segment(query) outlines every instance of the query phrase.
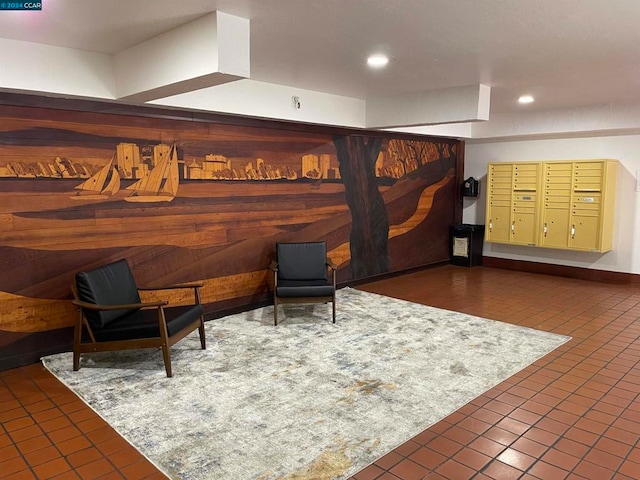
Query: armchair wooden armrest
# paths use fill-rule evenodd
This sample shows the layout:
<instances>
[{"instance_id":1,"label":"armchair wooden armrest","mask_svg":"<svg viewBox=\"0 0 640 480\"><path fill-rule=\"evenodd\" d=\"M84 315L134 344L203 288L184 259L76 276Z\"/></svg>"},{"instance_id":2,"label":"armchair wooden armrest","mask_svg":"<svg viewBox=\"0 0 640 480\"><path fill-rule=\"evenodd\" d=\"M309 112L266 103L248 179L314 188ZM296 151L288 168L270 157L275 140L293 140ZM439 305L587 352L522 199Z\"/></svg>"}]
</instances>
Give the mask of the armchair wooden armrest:
<instances>
[{"instance_id":1,"label":"armchair wooden armrest","mask_svg":"<svg viewBox=\"0 0 640 480\"><path fill-rule=\"evenodd\" d=\"M138 303L134 304L112 305L102 305L90 303L73 299L71 303L79 307L91 310L99 310L108 311L113 310L136 309L143 308L160 307L168 305L169 301L161 301Z\"/></svg>"},{"instance_id":2,"label":"armchair wooden armrest","mask_svg":"<svg viewBox=\"0 0 640 480\"><path fill-rule=\"evenodd\" d=\"M159 287L138 287L138 290L143 291L166 290L174 289L193 288L202 288L205 284L202 282L191 282L189 283L185 283L165 286Z\"/></svg>"},{"instance_id":3,"label":"armchair wooden armrest","mask_svg":"<svg viewBox=\"0 0 640 480\"><path fill-rule=\"evenodd\" d=\"M337 270L337 266L331 261L333 260L327 259L326 265L330 267L333 270Z\"/></svg>"},{"instance_id":4,"label":"armchair wooden armrest","mask_svg":"<svg viewBox=\"0 0 640 480\"><path fill-rule=\"evenodd\" d=\"M272 260L269 266L269 270L270 269L275 272L277 272L278 268L278 263L274 260Z\"/></svg>"}]
</instances>

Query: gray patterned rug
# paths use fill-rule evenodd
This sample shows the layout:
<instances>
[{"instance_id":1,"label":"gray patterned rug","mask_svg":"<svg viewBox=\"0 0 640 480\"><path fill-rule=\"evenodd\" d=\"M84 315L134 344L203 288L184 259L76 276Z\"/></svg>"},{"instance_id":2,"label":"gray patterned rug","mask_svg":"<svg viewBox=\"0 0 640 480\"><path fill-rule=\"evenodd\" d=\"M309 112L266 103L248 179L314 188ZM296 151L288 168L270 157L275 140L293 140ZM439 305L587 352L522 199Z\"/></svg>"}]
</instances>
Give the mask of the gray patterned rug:
<instances>
[{"instance_id":1,"label":"gray patterned rug","mask_svg":"<svg viewBox=\"0 0 640 480\"><path fill-rule=\"evenodd\" d=\"M388 451L567 341L566 337L345 288L338 292L336 325L331 323L330 305L285 305L277 327L273 326L273 306L206 322L208 349L201 351L196 333L189 336L172 348L174 378L167 379L159 350L146 350L84 355L80 372L73 372L70 352L43 358L44 365L75 392L155 464L172 478L241 480L346 479Z\"/></svg>"}]
</instances>

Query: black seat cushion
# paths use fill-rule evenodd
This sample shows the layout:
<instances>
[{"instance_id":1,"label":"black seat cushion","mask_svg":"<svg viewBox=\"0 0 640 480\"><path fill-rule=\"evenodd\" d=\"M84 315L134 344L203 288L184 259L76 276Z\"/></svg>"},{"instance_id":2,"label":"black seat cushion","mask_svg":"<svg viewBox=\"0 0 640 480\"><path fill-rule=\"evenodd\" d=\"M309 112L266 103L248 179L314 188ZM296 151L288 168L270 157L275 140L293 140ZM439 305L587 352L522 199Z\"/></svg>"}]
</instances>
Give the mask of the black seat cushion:
<instances>
[{"instance_id":1,"label":"black seat cushion","mask_svg":"<svg viewBox=\"0 0 640 480\"><path fill-rule=\"evenodd\" d=\"M276 243L276 251L278 267L278 279L291 280L322 279L327 280L327 254L325 242L310 242L306 243Z\"/></svg>"},{"instance_id":2,"label":"black seat cushion","mask_svg":"<svg viewBox=\"0 0 640 480\"><path fill-rule=\"evenodd\" d=\"M279 280L276 289L276 295L279 297L287 297L291 298L300 297L323 297L332 296L334 293L334 286L325 279L319 279L317 280Z\"/></svg>"},{"instance_id":3,"label":"black seat cushion","mask_svg":"<svg viewBox=\"0 0 640 480\"><path fill-rule=\"evenodd\" d=\"M85 272L76 273L76 284L79 300L89 303L101 305L113 305L136 304L141 302L137 287L132 273L127 261L123 259ZM123 317L132 313L137 310L128 310L98 311L85 309L85 315L92 329L98 330Z\"/></svg>"},{"instance_id":4,"label":"black seat cushion","mask_svg":"<svg viewBox=\"0 0 640 480\"><path fill-rule=\"evenodd\" d=\"M116 320L111 322L103 328L94 332L97 341L114 341L156 337L160 337L160 332L158 318L158 310L154 308L134 311ZM203 308L200 304L196 305L169 307L164 307L165 317L167 321L167 327L168 335L171 336L178 332L191 323L199 319L203 312Z\"/></svg>"}]
</instances>

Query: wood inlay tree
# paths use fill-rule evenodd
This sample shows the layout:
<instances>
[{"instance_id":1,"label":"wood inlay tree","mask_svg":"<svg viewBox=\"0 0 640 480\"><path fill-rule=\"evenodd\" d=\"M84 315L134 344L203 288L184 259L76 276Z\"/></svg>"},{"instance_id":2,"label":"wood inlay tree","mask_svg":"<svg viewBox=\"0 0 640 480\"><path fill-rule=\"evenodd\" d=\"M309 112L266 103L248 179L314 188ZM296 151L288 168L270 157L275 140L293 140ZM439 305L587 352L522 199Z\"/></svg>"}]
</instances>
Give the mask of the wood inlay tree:
<instances>
[{"instance_id":1,"label":"wood inlay tree","mask_svg":"<svg viewBox=\"0 0 640 480\"><path fill-rule=\"evenodd\" d=\"M335 136L333 140L336 148L340 173L344 183L346 201L352 215L352 225L350 235L350 278L363 278L387 272L391 269L388 254L388 240L389 226L387 209L376 182L375 165L382 143L382 138L354 136Z\"/></svg>"}]
</instances>

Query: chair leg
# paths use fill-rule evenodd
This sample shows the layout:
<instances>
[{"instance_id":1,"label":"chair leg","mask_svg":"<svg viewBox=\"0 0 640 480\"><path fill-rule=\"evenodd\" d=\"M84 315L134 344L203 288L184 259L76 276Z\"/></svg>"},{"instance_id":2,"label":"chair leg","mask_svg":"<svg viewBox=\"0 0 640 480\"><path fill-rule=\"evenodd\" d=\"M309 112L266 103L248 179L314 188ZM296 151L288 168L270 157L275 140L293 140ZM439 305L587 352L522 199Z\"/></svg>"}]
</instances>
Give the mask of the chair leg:
<instances>
[{"instance_id":1,"label":"chair leg","mask_svg":"<svg viewBox=\"0 0 640 480\"><path fill-rule=\"evenodd\" d=\"M73 371L78 371L80 368L80 354L77 347L74 347L73 358Z\"/></svg>"},{"instance_id":2,"label":"chair leg","mask_svg":"<svg viewBox=\"0 0 640 480\"><path fill-rule=\"evenodd\" d=\"M169 336L168 334L166 320L163 308L162 306L158 306L158 318L160 330L161 344L166 373L167 373L167 377L172 377L171 357L170 353L170 349Z\"/></svg>"},{"instance_id":3,"label":"chair leg","mask_svg":"<svg viewBox=\"0 0 640 480\"><path fill-rule=\"evenodd\" d=\"M278 324L277 312L278 308L278 303L277 298L274 294L274 326L277 326Z\"/></svg>"},{"instance_id":4,"label":"chair leg","mask_svg":"<svg viewBox=\"0 0 640 480\"><path fill-rule=\"evenodd\" d=\"M206 343L204 323L204 317L202 314L200 317L199 335L200 337L201 348L202 350L206 349ZM201 300L199 286L194 289L194 295L196 305L201 305Z\"/></svg>"},{"instance_id":5,"label":"chair leg","mask_svg":"<svg viewBox=\"0 0 640 480\"><path fill-rule=\"evenodd\" d=\"M201 315L200 319L201 323L199 327L199 332L201 347L202 350L206 349L206 339L205 334L204 319Z\"/></svg>"},{"instance_id":6,"label":"chair leg","mask_svg":"<svg viewBox=\"0 0 640 480\"><path fill-rule=\"evenodd\" d=\"M82 310L78 309L79 313L79 317L74 329L73 354L73 370L77 372L80 368L80 346L82 334L82 327L83 315Z\"/></svg>"},{"instance_id":7,"label":"chair leg","mask_svg":"<svg viewBox=\"0 0 640 480\"><path fill-rule=\"evenodd\" d=\"M162 345L162 347L163 357L165 366L166 374L167 372L167 377L172 377L171 357L170 356L170 346L166 343Z\"/></svg>"},{"instance_id":8,"label":"chair leg","mask_svg":"<svg viewBox=\"0 0 640 480\"><path fill-rule=\"evenodd\" d=\"M335 296L332 301L332 314L333 322L335 325L336 321L336 307Z\"/></svg>"}]
</instances>

